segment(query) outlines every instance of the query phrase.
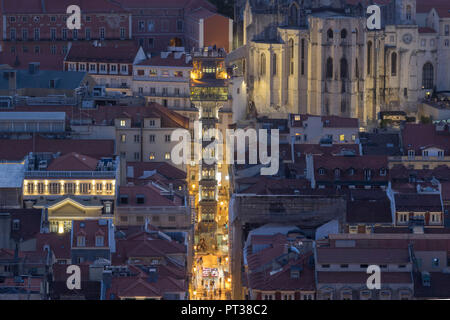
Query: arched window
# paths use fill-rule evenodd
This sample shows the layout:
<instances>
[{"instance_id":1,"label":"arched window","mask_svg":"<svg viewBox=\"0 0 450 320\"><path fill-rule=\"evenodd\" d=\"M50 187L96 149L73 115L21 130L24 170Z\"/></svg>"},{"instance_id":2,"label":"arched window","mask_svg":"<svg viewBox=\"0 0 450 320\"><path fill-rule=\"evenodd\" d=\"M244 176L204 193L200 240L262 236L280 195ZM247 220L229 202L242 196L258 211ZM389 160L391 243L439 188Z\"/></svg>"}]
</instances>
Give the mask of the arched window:
<instances>
[{"instance_id":1,"label":"arched window","mask_svg":"<svg viewBox=\"0 0 450 320\"><path fill-rule=\"evenodd\" d=\"M289 57L291 60L294 59L294 41L293 39L289 39L288 45L289 47Z\"/></svg>"},{"instance_id":2,"label":"arched window","mask_svg":"<svg viewBox=\"0 0 450 320\"><path fill-rule=\"evenodd\" d=\"M262 53L260 59L260 75L263 76L265 75L266 71L266 58L264 53Z\"/></svg>"},{"instance_id":3,"label":"arched window","mask_svg":"<svg viewBox=\"0 0 450 320\"><path fill-rule=\"evenodd\" d=\"M326 77L327 79L331 79L333 76L333 60L330 56L327 60L326 67Z\"/></svg>"},{"instance_id":4,"label":"arched window","mask_svg":"<svg viewBox=\"0 0 450 320\"><path fill-rule=\"evenodd\" d=\"M410 5L407 5L406 10L406 20L409 21L412 19L412 10Z\"/></svg>"},{"instance_id":5,"label":"arched window","mask_svg":"<svg viewBox=\"0 0 450 320\"><path fill-rule=\"evenodd\" d=\"M298 9L296 5L294 4L293 4L290 9L289 21L290 25L294 26L298 25Z\"/></svg>"},{"instance_id":6,"label":"arched window","mask_svg":"<svg viewBox=\"0 0 450 320\"><path fill-rule=\"evenodd\" d=\"M304 62L305 58L305 39L301 39L301 75L304 75L305 71L304 68L305 60Z\"/></svg>"},{"instance_id":7,"label":"arched window","mask_svg":"<svg viewBox=\"0 0 450 320\"><path fill-rule=\"evenodd\" d=\"M397 70L397 56L396 52L393 52L391 55L391 74L392 76L396 76Z\"/></svg>"},{"instance_id":8,"label":"arched window","mask_svg":"<svg viewBox=\"0 0 450 320\"><path fill-rule=\"evenodd\" d=\"M422 83L423 89L432 89L434 85L434 68L432 64L428 62L423 66L422 77Z\"/></svg>"},{"instance_id":9,"label":"arched window","mask_svg":"<svg viewBox=\"0 0 450 320\"><path fill-rule=\"evenodd\" d=\"M328 29L327 34L328 40L329 40L333 39L334 33L333 35L333 31L332 29Z\"/></svg>"},{"instance_id":10,"label":"arched window","mask_svg":"<svg viewBox=\"0 0 450 320\"><path fill-rule=\"evenodd\" d=\"M341 32L341 39L346 39L347 35L347 30L345 29L344 28Z\"/></svg>"},{"instance_id":11,"label":"arched window","mask_svg":"<svg viewBox=\"0 0 450 320\"><path fill-rule=\"evenodd\" d=\"M340 63L340 73L341 79L347 79L348 77L348 66L346 58L341 58Z\"/></svg>"},{"instance_id":12,"label":"arched window","mask_svg":"<svg viewBox=\"0 0 450 320\"><path fill-rule=\"evenodd\" d=\"M273 70L272 68L273 72L273 75L277 75L277 55L275 54L273 54L272 58Z\"/></svg>"},{"instance_id":13,"label":"arched window","mask_svg":"<svg viewBox=\"0 0 450 320\"><path fill-rule=\"evenodd\" d=\"M359 65L357 57L355 60L355 77L358 78L359 78Z\"/></svg>"},{"instance_id":14,"label":"arched window","mask_svg":"<svg viewBox=\"0 0 450 320\"><path fill-rule=\"evenodd\" d=\"M370 40L367 44L367 74L369 75L371 74L372 58L372 43Z\"/></svg>"},{"instance_id":15,"label":"arched window","mask_svg":"<svg viewBox=\"0 0 450 320\"><path fill-rule=\"evenodd\" d=\"M289 63L290 75L294 75L294 41L293 39L289 39L288 45L289 47L289 57L290 61Z\"/></svg>"}]
</instances>

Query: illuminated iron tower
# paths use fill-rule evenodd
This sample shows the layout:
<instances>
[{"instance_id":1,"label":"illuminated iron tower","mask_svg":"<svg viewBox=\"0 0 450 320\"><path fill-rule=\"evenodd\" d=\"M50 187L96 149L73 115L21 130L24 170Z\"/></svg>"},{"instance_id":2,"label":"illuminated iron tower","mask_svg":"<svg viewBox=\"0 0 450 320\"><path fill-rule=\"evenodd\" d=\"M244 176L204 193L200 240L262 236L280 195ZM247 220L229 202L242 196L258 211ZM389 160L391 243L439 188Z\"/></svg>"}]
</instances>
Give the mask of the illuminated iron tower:
<instances>
[{"instance_id":1,"label":"illuminated iron tower","mask_svg":"<svg viewBox=\"0 0 450 320\"><path fill-rule=\"evenodd\" d=\"M203 141L199 144L202 148L194 148L194 152L202 152L202 160L198 163L199 189L199 216L197 228L197 232L204 241L204 250L209 250L212 246L216 246L216 241L215 234L217 229L216 214L217 216L219 194L218 179L218 147L214 147L214 134L211 135L210 140L206 142L209 129L218 129L219 117L219 110L227 104L229 99L228 86L228 74L225 65L225 51L209 48L193 53L193 70L191 74L191 101L195 107L199 110L199 118L200 128L196 131L203 136Z\"/></svg>"}]
</instances>

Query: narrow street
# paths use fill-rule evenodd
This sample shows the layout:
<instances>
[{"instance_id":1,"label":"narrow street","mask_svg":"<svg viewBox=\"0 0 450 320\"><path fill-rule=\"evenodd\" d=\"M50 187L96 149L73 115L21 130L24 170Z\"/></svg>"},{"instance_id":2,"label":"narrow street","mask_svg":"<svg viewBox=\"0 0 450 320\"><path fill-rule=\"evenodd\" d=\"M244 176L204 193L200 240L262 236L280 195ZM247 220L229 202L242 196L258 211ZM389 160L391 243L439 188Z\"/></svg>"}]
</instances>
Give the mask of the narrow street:
<instances>
[{"instance_id":1,"label":"narrow street","mask_svg":"<svg viewBox=\"0 0 450 320\"><path fill-rule=\"evenodd\" d=\"M217 228L205 229L200 227L199 220L200 215L196 214L195 235L195 241L193 255L192 280L190 284L190 297L194 300L224 300L231 299L231 276L229 272L228 229L228 203L229 199L228 192L228 181L223 181L219 189L219 200L217 204L217 211L213 225ZM198 206L198 197L194 191L196 210L202 210Z\"/></svg>"}]
</instances>

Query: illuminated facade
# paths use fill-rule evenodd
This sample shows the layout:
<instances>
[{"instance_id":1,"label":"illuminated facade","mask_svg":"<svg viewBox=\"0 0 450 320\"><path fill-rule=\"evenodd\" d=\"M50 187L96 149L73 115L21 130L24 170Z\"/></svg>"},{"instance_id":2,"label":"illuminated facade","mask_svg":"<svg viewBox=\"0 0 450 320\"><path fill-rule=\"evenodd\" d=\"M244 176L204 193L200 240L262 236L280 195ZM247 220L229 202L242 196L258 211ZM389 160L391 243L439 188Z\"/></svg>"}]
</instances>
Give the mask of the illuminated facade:
<instances>
[{"instance_id":1,"label":"illuminated facade","mask_svg":"<svg viewBox=\"0 0 450 320\"><path fill-rule=\"evenodd\" d=\"M296 113L319 115L333 115L357 118L364 124L376 120L380 111L402 110L409 112L417 112L419 101L437 91L445 91L450 89L448 60L450 52L449 16L444 10L437 12L431 8L433 4L426 5L424 0L395 0L381 6L382 19L381 30L368 31L366 25L366 11L364 5L356 5L337 0L303 1L288 0L283 2L243 0L238 2L238 23L242 25L237 35L239 48L232 53L232 63L243 70L243 80L248 91L248 104L250 109L254 109L261 115Z\"/></svg>"},{"instance_id":2,"label":"illuminated facade","mask_svg":"<svg viewBox=\"0 0 450 320\"><path fill-rule=\"evenodd\" d=\"M199 52L195 52L193 56L193 69L191 75L191 101L198 110L199 114L200 128L199 132L203 137L195 137L196 141L201 138L205 139L211 129L219 129L220 109L228 107L229 100L228 89L228 74L225 65L225 52L220 50L209 50L206 48ZM199 184L198 195L199 207L198 234L206 234L202 239L208 238L212 240L213 246L216 245L215 233L217 229L217 215L219 196L219 190L223 173L222 163L219 163L218 156L219 149L215 146L211 145L211 141L206 142L201 141L201 148L194 148L195 152L201 152L203 156L201 161L198 165L194 164L197 173Z\"/></svg>"},{"instance_id":3,"label":"illuminated facade","mask_svg":"<svg viewBox=\"0 0 450 320\"><path fill-rule=\"evenodd\" d=\"M82 171L77 168L71 169L72 158L82 158L86 160L96 160L85 156L74 154L67 155L51 160L42 160L44 155L36 154L28 157L28 169L25 173L23 183L23 201L26 208L44 209L45 215L44 219L50 232L64 233L71 230L73 220L98 219L113 219L116 191L119 174L119 158L100 159L95 167L88 171ZM55 163L60 160L67 161L67 171L54 171L51 162ZM62 166L57 166L58 170Z\"/></svg>"}]
</instances>

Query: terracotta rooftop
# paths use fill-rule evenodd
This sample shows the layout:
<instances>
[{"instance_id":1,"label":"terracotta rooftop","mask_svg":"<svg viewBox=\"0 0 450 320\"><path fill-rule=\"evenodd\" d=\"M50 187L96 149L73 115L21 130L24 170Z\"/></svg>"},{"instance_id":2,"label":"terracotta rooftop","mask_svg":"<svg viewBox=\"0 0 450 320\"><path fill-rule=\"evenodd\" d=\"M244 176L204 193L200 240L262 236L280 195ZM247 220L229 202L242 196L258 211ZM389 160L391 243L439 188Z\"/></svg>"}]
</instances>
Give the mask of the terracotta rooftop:
<instances>
[{"instance_id":1,"label":"terracotta rooftop","mask_svg":"<svg viewBox=\"0 0 450 320\"><path fill-rule=\"evenodd\" d=\"M98 160L88 156L73 152L59 157L50 162L50 164L47 169L47 171L95 171L97 167Z\"/></svg>"},{"instance_id":2,"label":"terracotta rooftop","mask_svg":"<svg viewBox=\"0 0 450 320\"><path fill-rule=\"evenodd\" d=\"M66 62L96 62L123 63L132 64L134 61L138 52L139 48L134 41L130 40L130 41L117 42L113 43L106 42L104 46L93 46L93 44L89 42L74 42L65 59Z\"/></svg>"}]
</instances>

